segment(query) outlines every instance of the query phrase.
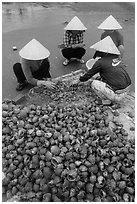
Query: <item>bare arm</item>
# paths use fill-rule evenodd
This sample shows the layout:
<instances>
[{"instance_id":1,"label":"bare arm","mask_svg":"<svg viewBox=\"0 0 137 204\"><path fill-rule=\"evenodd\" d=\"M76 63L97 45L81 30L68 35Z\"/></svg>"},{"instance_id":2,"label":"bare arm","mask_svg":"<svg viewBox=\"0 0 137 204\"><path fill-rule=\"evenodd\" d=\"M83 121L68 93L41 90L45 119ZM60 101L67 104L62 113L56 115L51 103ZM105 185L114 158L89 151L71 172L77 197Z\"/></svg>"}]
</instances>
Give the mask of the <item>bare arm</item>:
<instances>
[{"instance_id":1,"label":"bare arm","mask_svg":"<svg viewBox=\"0 0 137 204\"><path fill-rule=\"evenodd\" d=\"M21 62L22 67L24 74L26 78L29 83L35 86L37 85L37 81L39 81L32 76L31 67L29 66L31 66L29 61L24 59L22 59Z\"/></svg>"},{"instance_id":2,"label":"bare arm","mask_svg":"<svg viewBox=\"0 0 137 204\"><path fill-rule=\"evenodd\" d=\"M124 45L119 45L118 48L119 49L121 58L123 58L124 52Z\"/></svg>"}]
</instances>

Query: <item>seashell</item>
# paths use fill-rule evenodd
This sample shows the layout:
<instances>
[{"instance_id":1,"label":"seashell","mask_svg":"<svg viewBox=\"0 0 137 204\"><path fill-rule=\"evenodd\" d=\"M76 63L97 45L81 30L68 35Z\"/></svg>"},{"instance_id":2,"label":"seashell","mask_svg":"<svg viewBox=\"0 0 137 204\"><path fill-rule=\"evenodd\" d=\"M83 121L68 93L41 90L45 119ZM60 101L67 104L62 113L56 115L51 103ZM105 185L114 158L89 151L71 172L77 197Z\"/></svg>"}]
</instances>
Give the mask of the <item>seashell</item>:
<instances>
[{"instance_id":1,"label":"seashell","mask_svg":"<svg viewBox=\"0 0 137 204\"><path fill-rule=\"evenodd\" d=\"M121 169L124 174L131 175L133 172L134 174L134 169L132 167L130 168L122 166Z\"/></svg>"},{"instance_id":2,"label":"seashell","mask_svg":"<svg viewBox=\"0 0 137 204\"><path fill-rule=\"evenodd\" d=\"M7 104L3 103L2 106L2 110L4 111L8 111L9 107Z\"/></svg>"},{"instance_id":3,"label":"seashell","mask_svg":"<svg viewBox=\"0 0 137 204\"><path fill-rule=\"evenodd\" d=\"M107 167L110 163L110 159L109 158L105 158L103 161L103 162Z\"/></svg>"},{"instance_id":4,"label":"seashell","mask_svg":"<svg viewBox=\"0 0 137 204\"><path fill-rule=\"evenodd\" d=\"M39 188L40 188L38 184L34 184L33 188L34 192L39 192Z\"/></svg>"},{"instance_id":5,"label":"seashell","mask_svg":"<svg viewBox=\"0 0 137 204\"><path fill-rule=\"evenodd\" d=\"M90 136L96 136L97 134L97 130L91 130L90 132Z\"/></svg>"},{"instance_id":6,"label":"seashell","mask_svg":"<svg viewBox=\"0 0 137 204\"><path fill-rule=\"evenodd\" d=\"M89 179L92 184L96 182L97 178L96 175L91 175Z\"/></svg>"},{"instance_id":7,"label":"seashell","mask_svg":"<svg viewBox=\"0 0 137 204\"><path fill-rule=\"evenodd\" d=\"M43 133L41 130L37 130L36 133L37 136L40 137L44 134Z\"/></svg>"},{"instance_id":8,"label":"seashell","mask_svg":"<svg viewBox=\"0 0 137 204\"><path fill-rule=\"evenodd\" d=\"M96 160L94 155L90 154L88 158L87 158L89 162L93 165L94 165Z\"/></svg>"},{"instance_id":9,"label":"seashell","mask_svg":"<svg viewBox=\"0 0 137 204\"><path fill-rule=\"evenodd\" d=\"M73 153L71 152L67 152L65 156L66 160L68 160L72 159L73 155Z\"/></svg>"},{"instance_id":10,"label":"seashell","mask_svg":"<svg viewBox=\"0 0 137 204\"><path fill-rule=\"evenodd\" d=\"M121 173L120 172L115 170L114 172L113 170L112 176L113 174L113 178L117 181L120 180L121 176Z\"/></svg>"},{"instance_id":11,"label":"seashell","mask_svg":"<svg viewBox=\"0 0 137 204\"><path fill-rule=\"evenodd\" d=\"M86 197L86 202L93 202L94 198L93 194L87 194Z\"/></svg>"},{"instance_id":12,"label":"seashell","mask_svg":"<svg viewBox=\"0 0 137 204\"><path fill-rule=\"evenodd\" d=\"M50 161L52 157L52 153L49 151L47 151L45 155L46 160L49 161Z\"/></svg>"},{"instance_id":13,"label":"seashell","mask_svg":"<svg viewBox=\"0 0 137 204\"><path fill-rule=\"evenodd\" d=\"M75 197L76 193L76 192L75 188L71 188L70 191L70 195L69 193L70 198L73 197Z\"/></svg>"},{"instance_id":14,"label":"seashell","mask_svg":"<svg viewBox=\"0 0 137 204\"><path fill-rule=\"evenodd\" d=\"M42 171L38 169L39 170L36 170L33 174L33 178L37 179L41 178L42 175Z\"/></svg>"},{"instance_id":15,"label":"seashell","mask_svg":"<svg viewBox=\"0 0 137 204\"><path fill-rule=\"evenodd\" d=\"M82 165L79 167L79 170L82 172L86 172L88 170L86 166Z\"/></svg>"},{"instance_id":16,"label":"seashell","mask_svg":"<svg viewBox=\"0 0 137 204\"><path fill-rule=\"evenodd\" d=\"M45 137L47 138L51 138L52 137L52 133L45 133Z\"/></svg>"},{"instance_id":17,"label":"seashell","mask_svg":"<svg viewBox=\"0 0 137 204\"><path fill-rule=\"evenodd\" d=\"M71 169L75 169L76 167L75 163L69 163L69 168Z\"/></svg>"},{"instance_id":18,"label":"seashell","mask_svg":"<svg viewBox=\"0 0 137 204\"><path fill-rule=\"evenodd\" d=\"M61 198L60 200L57 196L54 195L52 199L53 199L53 202L61 202Z\"/></svg>"},{"instance_id":19,"label":"seashell","mask_svg":"<svg viewBox=\"0 0 137 204\"><path fill-rule=\"evenodd\" d=\"M124 192L123 197L124 202L130 202L130 198L129 194L125 193Z\"/></svg>"},{"instance_id":20,"label":"seashell","mask_svg":"<svg viewBox=\"0 0 137 204\"><path fill-rule=\"evenodd\" d=\"M115 168L113 168L115 167L111 165L107 167L108 172L111 173L113 172Z\"/></svg>"},{"instance_id":21,"label":"seashell","mask_svg":"<svg viewBox=\"0 0 137 204\"><path fill-rule=\"evenodd\" d=\"M39 118L38 116L34 116L32 119L33 124L34 123L38 122Z\"/></svg>"},{"instance_id":22,"label":"seashell","mask_svg":"<svg viewBox=\"0 0 137 204\"><path fill-rule=\"evenodd\" d=\"M101 188L100 192L100 196L102 200L103 199L106 197L107 193L103 190Z\"/></svg>"},{"instance_id":23,"label":"seashell","mask_svg":"<svg viewBox=\"0 0 137 204\"><path fill-rule=\"evenodd\" d=\"M124 181L120 181L119 184L119 188L121 189L125 189L126 185L126 182Z\"/></svg>"},{"instance_id":24,"label":"seashell","mask_svg":"<svg viewBox=\"0 0 137 204\"><path fill-rule=\"evenodd\" d=\"M135 161L135 154L127 154L127 158L132 161Z\"/></svg>"},{"instance_id":25,"label":"seashell","mask_svg":"<svg viewBox=\"0 0 137 204\"><path fill-rule=\"evenodd\" d=\"M87 167L91 167L93 165L88 161L86 160L84 163L85 166Z\"/></svg>"},{"instance_id":26,"label":"seashell","mask_svg":"<svg viewBox=\"0 0 137 204\"><path fill-rule=\"evenodd\" d=\"M102 202L101 198L98 196L97 195L94 199L94 202Z\"/></svg>"},{"instance_id":27,"label":"seashell","mask_svg":"<svg viewBox=\"0 0 137 204\"><path fill-rule=\"evenodd\" d=\"M94 184L90 183L87 183L86 186L86 192L88 193L92 193L93 191Z\"/></svg>"},{"instance_id":28,"label":"seashell","mask_svg":"<svg viewBox=\"0 0 137 204\"><path fill-rule=\"evenodd\" d=\"M125 159L123 158L124 159L123 162L123 166L126 167L132 166L132 161L126 158Z\"/></svg>"},{"instance_id":29,"label":"seashell","mask_svg":"<svg viewBox=\"0 0 137 204\"><path fill-rule=\"evenodd\" d=\"M113 196L113 199L115 202L119 202L120 201L120 197L116 192Z\"/></svg>"},{"instance_id":30,"label":"seashell","mask_svg":"<svg viewBox=\"0 0 137 204\"><path fill-rule=\"evenodd\" d=\"M63 169L62 174L61 172L61 177L66 177L68 174L68 169Z\"/></svg>"},{"instance_id":31,"label":"seashell","mask_svg":"<svg viewBox=\"0 0 137 204\"><path fill-rule=\"evenodd\" d=\"M60 131L61 130L61 126L60 126L56 124L55 124L54 128L56 129L54 130Z\"/></svg>"},{"instance_id":32,"label":"seashell","mask_svg":"<svg viewBox=\"0 0 137 204\"><path fill-rule=\"evenodd\" d=\"M85 178L85 183L88 175L88 172L87 171L83 171L82 173L81 171L81 176Z\"/></svg>"},{"instance_id":33,"label":"seashell","mask_svg":"<svg viewBox=\"0 0 137 204\"><path fill-rule=\"evenodd\" d=\"M83 202L82 201L82 199L83 199L85 195L85 191L83 190L81 190L77 195L78 202ZM81 201L79 201L79 200L80 200Z\"/></svg>"},{"instance_id":34,"label":"seashell","mask_svg":"<svg viewBox=\"0 0 137 204\"><path fill-rule=\"evenodd\" d=\"M78 161L75 161L76 166L80 166L82 162L77 160Z\"/></svg>"},{"instance_id":35,"label":"seashell","mask_svg":"<svg viewBox=\"0 0 137 204\"><path fill-rule=\"evenodd\" d=\"M3 178L2 181L2 186L8 186L8 185L10 182L10 177L7 177L7 176Z\"/></svg>"},{"instance_id":36,"label":"seashell","mask_svg":"<svg viewBox=\"0 0 137 204\"><path fill-rule=\"evenodd\" d=\"M51 200L52 195L49 193L47 193L43 195L43 200L41 201L46 202L50 202Z\"/></svg>"},{"instance_id":37,"label":"seashell","mask_svg":"<svg viewBox=\"0 0 137 204\"><path fill-rule=\"evenodd\" d=\"M98 182L101 186L103 184L105 180L103 176L99 176L97 179Z\"/></svg>"},{"instance_id":38,"label":"seashell","mask_svg":"<svg viewBox=\"0 0 137 204\"><path fill-rule=\"evenodd\" d=\"M110 179L112 180L109 180L107 184L108 184L109 189L112 190L116 188L116 181L114 179Z\"/></svg>"},{"instance_id":39,"label":"seashell","mask_svg":"<svg viewBox=\"0 0 137 204\"><path fill-rule=\"evenodd\" d=\"M25 127L24 128L28 130L33 128L33 126L29 123L25 124Z\"/></svg>"},{"instance_id":40,"label":"seashell","mask_svg":"<svg viewBox=\"0 0 137 204\"><path fill-rule=\"evenodd\" d=\"M50 178L52 174L52 173L49 167L44 167L43 170L43 175L46 179L50 179Z\"/></svg>"},{"instance_id":41,"label":"seashell","mask_svg":"<svg viewBox=\"0 0 137 204\"><path fill-rule=\"evenodd\" d=\"M77 198L75 197L71 197L70 202L77 202Z\"/></svg>"},{"instance_id":42,"label":"seashell","mask_svg":"<svg viewBox=\"0 0 137 204\"><path fill-rule=\"evenodd\" d=\"M69 198L69 190L65 190L63 194L63 195L65 199L66 202Z\"/></svg>"},{"instance_id":43,"label":"seashell","mask_svg":"<svg viewBox=\"0 0 137 204\"><path fill-rule=\"evenodd\" d=\"M9 189L6 193L6 196L7 200L11 199L12 197L12 193Z\"/></svg>"},{"instance_id":44,"label":"seashell","mask_svg":"<svg viewBox=\"0 0 137 204\"><path fill-rule=\"evenodd\" d=\"M103 171L105 167L103 162L101 161L100 160L98 167L99 165L100 170Z\"/></svg>"},{"instance_id":45,"label":"seashell","mask_svg":"<svg viewBox=\"0 0 137 204\"><path fill-rule=\"evenodd\" d=\"M93 172L91 173L96 174L98 171L98 166L96 164L90 167L89 168L89 172Z\"/></svg>"},{"instance_id":46,"label":"seashell","mask_svg":"<svg viewBox=\"0 0 137 204\"><path fill-rule=\"evenodd\" d=\"M60 153L60 148L57 146L55 145L51 147L51 153L55 155L59 155Z\"/></svg>"},{"instance_id":47,"label":"seashell","mask_svg":"<svg viewBox=\"0 0 137 204\"><path fill-rule=\"evenodd\" d=\"M51 163L56 167L58 164L62 162L62 158L58 156L54 157L51 158Z\"/></svg>"},{"instance_id":48,"label":"seashell","mask_svg":"<svg viewBox=\"0 0 137 204\"><path fill-rule=\"evenodd\" d=\"M133 193L134 195L135 189L131 187L130 187L127 186L126 188L126 192L132 195Z\"/></svg>"},{"instance_id":49,"label":"seashell","mask_svg":"<svg viewBox=\"0 0 137 204\"><path fill-rule=\"evenodd\" d=\"M61 182L61 178L59 176L55 176L54 179L49 182L49 184L53 184L56 185Z\"/></svg>"},{"instance_id":50,"label":"seashell","mask_svg":"<svg viewBox=\"0 0 137 204\"><path fill-rule=\"evenodd\" d=\"M78 178L77 181L77 187L78 189L82 189L85 185L85 180L84 182L79 180Z\"/></svg>"},{"instance_id":51,"label":"seashell","mask_svg":"<svg viewBox=\"0 0 137 204\"><path fill-rule=\"evenodd\" d=\"M69 170L68 172L68 176L67 177L69 181L75 181L77 176L77 172L74 168L73 170Z\"/></svg>"},{"instance_id":52,"label":"seashell","mask_svg":"<svg viewBox=\"0 0 137 204\"><path fill-rule=\"evenodd\" d=\"M45 165L45 163L42 159L39 163L40 169L42 169Z\"/></svg>"},{"instance_id":53,"label":"seashell","mask_svg":"<svg viewBox=\"0 0 137 204\"><path fill-rule=\"evenodd\" d=\"M8 116L8 112L3 110L2 112L2 116L3 118L7 118Z\"/></svg>"}]
</instances>

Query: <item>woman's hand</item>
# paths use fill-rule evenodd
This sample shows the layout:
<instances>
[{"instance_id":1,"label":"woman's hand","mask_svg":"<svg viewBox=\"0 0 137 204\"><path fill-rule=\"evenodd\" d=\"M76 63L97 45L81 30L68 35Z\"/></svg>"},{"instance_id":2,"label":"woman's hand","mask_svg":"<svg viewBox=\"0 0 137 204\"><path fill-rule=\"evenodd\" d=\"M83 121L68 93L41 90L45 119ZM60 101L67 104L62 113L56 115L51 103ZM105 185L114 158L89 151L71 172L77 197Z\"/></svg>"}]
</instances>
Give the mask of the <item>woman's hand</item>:
<instances>
[{"instance_id":1,"label":"woman's hand","mask_svg":"<svg viewBox=\"0 0 137 204\"><path fill-rule=\"evenodd\" d=\"M76 79L71 82L71 86L76 86L79 82L80 84L80 80L78 79Z\"/></svg>"},{"instance_id":2,"label":"woman's hand","mask_svg":"<svg viewBox=\"0 0 137 204\"><path fill-rule=\"evenodd\" d=\"M72 45L72 48L83 47L86 45L83 43L78 43L80 44L76 44Z\"/></svg>"},{"instance_id":3,"label":"woman's hand","mask_svg":"<svg viewBox=\"0 0 137 204\"><path fill-rule=\"evenodd\" d=\"M65 47L65 45L63 44L59 44L58 47L60 49L64 49Z\"/></svg>"},{"instance_id":4,"label":"woman's hand","mask_svg":"<svg viewBox=\"0 0 137 204\"><path fill-rule=\"evenodd\" d=\"M56 86L54 82L50 81L38 80L37 82L37 86L43 85L50 89L54 89Z\"/></svg>"}]
</instances>

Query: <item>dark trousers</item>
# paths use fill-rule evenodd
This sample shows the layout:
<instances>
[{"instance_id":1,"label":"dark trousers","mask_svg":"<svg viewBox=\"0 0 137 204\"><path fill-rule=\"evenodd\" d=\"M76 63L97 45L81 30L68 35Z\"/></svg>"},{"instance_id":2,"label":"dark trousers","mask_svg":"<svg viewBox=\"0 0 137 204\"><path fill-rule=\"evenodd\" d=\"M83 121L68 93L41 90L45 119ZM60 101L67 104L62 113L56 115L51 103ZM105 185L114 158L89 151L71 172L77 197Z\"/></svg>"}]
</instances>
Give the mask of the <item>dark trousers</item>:
<instances>
[{"instance_id":1,"label":"dark trousers","mask_svg":"<svg viewBox=\"0 0 137 204\"><path fill-rule=\"evenodd\" d=\"M50 71L49 73L50 66L49 62L46 58L42 63L38 70L32 73L32 76L37 79L47 78L51 78ZM24 83L26 79L26 78L22 69L21 63L17 63L13 65L13 70L18 82L20 83Z\"/></svg>"},{"instance_id":2,"label":"dark trousers","mask_svg":"<svg viewBox=\"0 0 137 204\"><path fill-rule=\"evenodd\" d=\"M69 60L72 58L74 58L81 59L85 53L86 51L84 48L80 47L76 48L66 48L62 49L62 53L65 58Z\"/></svg>"}]
</instances>

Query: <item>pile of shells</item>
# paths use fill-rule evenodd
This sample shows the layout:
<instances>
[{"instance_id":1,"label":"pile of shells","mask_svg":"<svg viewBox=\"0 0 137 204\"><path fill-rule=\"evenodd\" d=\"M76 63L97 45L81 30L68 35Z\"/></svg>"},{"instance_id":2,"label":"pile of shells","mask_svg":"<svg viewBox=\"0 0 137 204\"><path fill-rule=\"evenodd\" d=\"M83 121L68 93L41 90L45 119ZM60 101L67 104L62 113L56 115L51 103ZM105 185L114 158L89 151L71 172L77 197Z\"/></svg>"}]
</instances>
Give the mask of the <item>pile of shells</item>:
<instances>
[{"instance_id":1,"label":"pile of shells","mask_svg":"<svg viewBox=\"0 0 137 204\"><path fill-rule=\"evenodd\" d=\"M94 92L92 91L91 87L91 83L89 82L83 84L75 85L70 86L70 81L66 82L68 81L62 82L63 81L58 81L56 84L56 85L55 89L51 90L43 86L37 87L35 87L29 91L29 93L30 101L34 101L32 102L38 105L43 103L42 102L49 104L50 102L54 101L55 104L64 104L66 105L78 102L85 99L87 102L87 98L89 100L95 100L96 96ZM38 101L41 101L41 103L36 102Z\"/></svg>"},{"instance_id":2,"label":"pile of shells","mask_svg":"<svg viewBox=\"0 0 137 204\"><path fill-rule=\"evenodd\" d=\"M90 100L92 96L92 92L84 91L88 95L85 104L73 103L66 104L50 102L44 106L37 106L33 104L26 106L16 105L9 101L2 104L2 158L3 172L5 176L2 181L3 191L6 195L8 200L17 195L19 201L40 202L108 202L134 202L135 192L135 144L134 140L127 140L127 134L123 128L122 124L115 122L115 127L112 131L109 127L107 116L107 106L97 105L95 100ZM82 88L76 87L77 91Z\"/></svg>"}]
</instances>

